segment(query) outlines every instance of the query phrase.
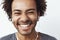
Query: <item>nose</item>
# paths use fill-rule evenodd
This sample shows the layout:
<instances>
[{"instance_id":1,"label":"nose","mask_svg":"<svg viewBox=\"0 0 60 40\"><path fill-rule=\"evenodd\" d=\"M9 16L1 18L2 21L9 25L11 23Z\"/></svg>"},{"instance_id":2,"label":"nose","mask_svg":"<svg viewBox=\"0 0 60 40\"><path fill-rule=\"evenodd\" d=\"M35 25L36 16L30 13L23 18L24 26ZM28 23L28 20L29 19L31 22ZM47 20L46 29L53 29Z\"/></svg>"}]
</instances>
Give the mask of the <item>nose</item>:
<instances>
[{"instance_id":1,"label":"nose","mask_svg":"<svg viewBox=\"0 0 60 40\"><path fill-rule=\"evenodd\" d=\"M25 22L29 20L28 16L26 14L22 14L20 18L20 21Z\"/></svg>"}]
</instances>

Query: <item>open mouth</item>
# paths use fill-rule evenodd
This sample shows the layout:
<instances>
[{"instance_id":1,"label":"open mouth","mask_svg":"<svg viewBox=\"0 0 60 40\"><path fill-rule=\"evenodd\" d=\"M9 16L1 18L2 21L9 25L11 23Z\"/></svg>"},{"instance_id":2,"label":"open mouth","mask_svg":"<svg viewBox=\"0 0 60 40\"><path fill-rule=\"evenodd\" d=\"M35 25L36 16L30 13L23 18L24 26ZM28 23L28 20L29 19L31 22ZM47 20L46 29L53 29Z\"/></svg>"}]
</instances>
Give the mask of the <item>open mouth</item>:
<instances>
[{"instance_id":1,"label":"open mouth","mask_svg":"<svg viewBox=\"0 0 60 40\"><path fill-rule=\"evenodd\" d=\"M32 22L26 23L22 23L18 22L18 24L17 24L19 28L21 28L23 30L28 30L31 26Z\"/></svg>"},{"instance_id":2,"label":"open mouth","mask_svg":"<svg viewBox=\"0 0 60 40\"><path fill-rule=\"evenodd\" d=\"M19 26L23 29L27 29L25 30L29 29L29 26L31 25L28 24L26 25L21 25Z\"/></svg>"}]
</instances>

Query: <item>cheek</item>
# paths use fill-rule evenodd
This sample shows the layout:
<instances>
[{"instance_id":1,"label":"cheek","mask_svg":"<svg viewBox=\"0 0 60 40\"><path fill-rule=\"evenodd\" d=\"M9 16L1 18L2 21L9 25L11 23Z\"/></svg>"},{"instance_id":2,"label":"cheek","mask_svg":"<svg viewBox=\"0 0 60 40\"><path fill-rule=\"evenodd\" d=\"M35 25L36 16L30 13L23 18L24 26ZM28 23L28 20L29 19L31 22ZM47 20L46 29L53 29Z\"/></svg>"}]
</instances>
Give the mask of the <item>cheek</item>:
<instances>
[{"instance_id":1,"label":"cheek","mask_svg":"<svg viewBox=\"0 0 60 40\"><path fill-rule=\"evenodd\" d=\"M14 15L13 13L12 16L12 22L18 21L16 20L20 17Z\"/></svg>"},{"instance_id":2,"label":"cheek","mask_svg":"<svg viewBox=\"0 0 60 40\"><path fill-rule=\"evenodd\" d=\"M18 18L19 17L13 16L12 17L12 22L14 25L15 26L16 26Z\"/></svg>"},{"instance_id":3,"label":"cheek","mask_svg":"<svg viewBox=\"0 0 60 40\"><path fill-rule=\"evenodd\" d=\"M39 18L35 15L31 16L28 17L33 21L37 21L38 19Z\"/></svg>"}]
</instances>

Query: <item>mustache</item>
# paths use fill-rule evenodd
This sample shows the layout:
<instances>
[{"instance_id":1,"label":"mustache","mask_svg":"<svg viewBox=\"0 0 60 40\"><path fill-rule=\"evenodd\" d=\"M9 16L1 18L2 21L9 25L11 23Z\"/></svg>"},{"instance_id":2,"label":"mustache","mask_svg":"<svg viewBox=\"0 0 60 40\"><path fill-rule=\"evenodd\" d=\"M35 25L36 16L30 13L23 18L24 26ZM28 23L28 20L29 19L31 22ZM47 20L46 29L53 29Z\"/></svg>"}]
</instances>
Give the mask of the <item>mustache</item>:
<instances>
[{"instance_id":1,"label":"mustache","mask_svg":"<svg viewBox=\"0 0 60 40\"><path fill-rule=\"evenodd\" d=\"M30 24L31 26L32 22L31 20L26 20L28 21L17 21L18 26L19 25L28 24Z\"/></svg>"}]
</instances>

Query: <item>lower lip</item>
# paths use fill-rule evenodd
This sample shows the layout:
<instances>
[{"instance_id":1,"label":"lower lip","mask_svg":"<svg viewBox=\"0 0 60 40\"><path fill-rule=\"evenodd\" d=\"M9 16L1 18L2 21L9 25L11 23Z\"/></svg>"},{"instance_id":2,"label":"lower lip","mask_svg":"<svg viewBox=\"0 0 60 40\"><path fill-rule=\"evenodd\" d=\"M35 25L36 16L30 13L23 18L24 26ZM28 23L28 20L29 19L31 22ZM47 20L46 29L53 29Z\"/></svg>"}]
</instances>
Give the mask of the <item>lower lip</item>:
<instances>
[{"instance_id":1,"label":"lower lip","mask_svg":"<svg viewBox=\"0 0 60 40\"><path fill-rule=\"evenodd\" d=\"M23 31L28 31L30 29L23 29Z\"/></svg>"}]
</instances>

